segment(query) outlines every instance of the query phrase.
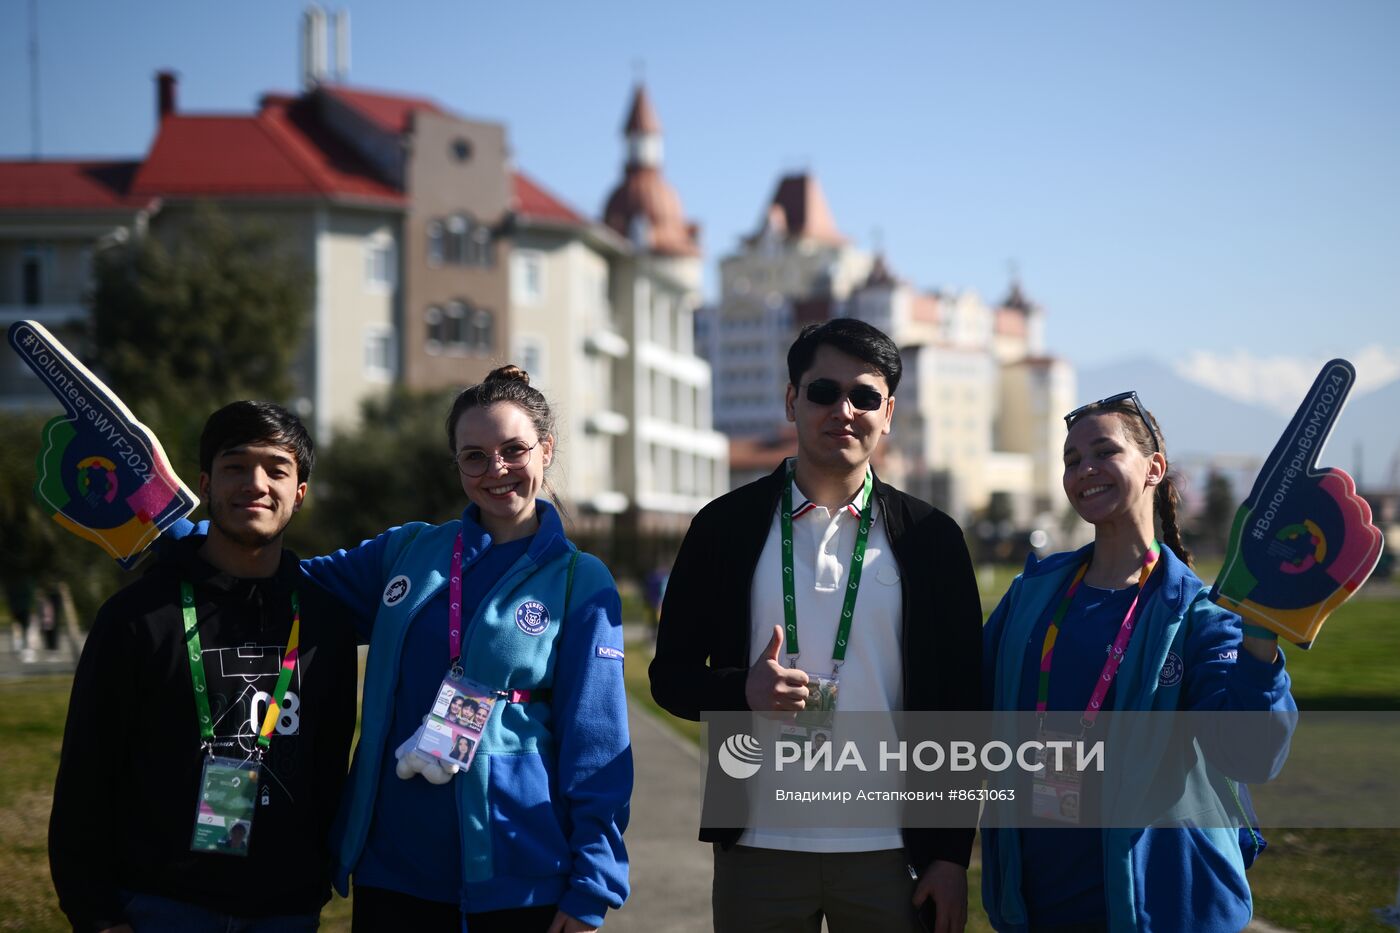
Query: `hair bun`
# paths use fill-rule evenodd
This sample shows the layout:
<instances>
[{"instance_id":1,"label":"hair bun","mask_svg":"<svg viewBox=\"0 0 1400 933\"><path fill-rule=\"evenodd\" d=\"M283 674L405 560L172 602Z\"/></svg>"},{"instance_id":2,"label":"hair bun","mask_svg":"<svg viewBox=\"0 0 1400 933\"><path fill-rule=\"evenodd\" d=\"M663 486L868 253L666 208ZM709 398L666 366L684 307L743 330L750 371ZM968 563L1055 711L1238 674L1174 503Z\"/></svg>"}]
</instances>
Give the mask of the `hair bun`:
<instances>
[{"instance_id":1,"label":"hair bun","mask_svg":"<svg viewBox=\"0 0 1400 933\"><path fill-rule=\"evenodd\" d=\"M491 371L485 378L484 383L501 383L518 382L528 386L530 382L529 374L521 368L513 364L507 364Z\"/></svg>"}]
</instances>

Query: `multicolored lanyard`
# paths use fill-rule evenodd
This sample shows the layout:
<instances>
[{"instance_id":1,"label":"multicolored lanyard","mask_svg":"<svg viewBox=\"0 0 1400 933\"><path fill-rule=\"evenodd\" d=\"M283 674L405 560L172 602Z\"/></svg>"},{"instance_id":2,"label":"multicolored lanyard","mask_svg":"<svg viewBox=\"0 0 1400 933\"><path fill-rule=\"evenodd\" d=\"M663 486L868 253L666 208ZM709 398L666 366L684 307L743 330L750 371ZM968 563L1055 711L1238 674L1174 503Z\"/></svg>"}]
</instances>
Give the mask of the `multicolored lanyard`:
<instances>
[{"instance_id":1,"label":"multicolored lanyard","mask_svg":"<svg viewBox=\"0 0 1400 933\"><path fill-rule=\"evenodd\" d=\"M197 627L198 621L192 585L187 581L181 581L181 605L193 687L202 740L206 748L212 749L214 738L212 717L207 696L207 683L202 661L202 647ZM299 628L300 618L298 593L294 590L291 595L293 618L289 641L284 652L281 669L257 739L260 754L270 746L270 737L278 720L299 654Z\"/></svg>"},{"instance_id":2,"label":"multicolored lanyard","mask_svg":"<svg viewBox=\"0 0 1400 933\"><path fill-rule=\"evenodd\" d=\"M1144 557L1135 595L1125 615L1080 723L1086 730L1092 727L1108 691L1114 680L1125 654L1134 629L1141 595L1148 579L1159 563L1160 546L1154 539ZM1078 569L1048 626L1043 644L1037 692L1036 710L1043 722L1047 709L1049 682L1055 644L1061 623L1089 567L1087 559Z\"/></svg>"},{"instance_id":3,"label":"multicolored lanyard","mask_svg":"<svg viewBox=\"0 0 1400 933\"><path fill-rule=\"evenodd\" d=\"M867 469L863 487L864 502L848 574L848 582L832 655L834 676L844 662L873 514L872 475ZM786 642L788 647L790 668L795 666L799 653L799 647L795 601L792 491L794 468L789 466L783 490L781 517L783 586Z\"/></svg>"}]
</instances>

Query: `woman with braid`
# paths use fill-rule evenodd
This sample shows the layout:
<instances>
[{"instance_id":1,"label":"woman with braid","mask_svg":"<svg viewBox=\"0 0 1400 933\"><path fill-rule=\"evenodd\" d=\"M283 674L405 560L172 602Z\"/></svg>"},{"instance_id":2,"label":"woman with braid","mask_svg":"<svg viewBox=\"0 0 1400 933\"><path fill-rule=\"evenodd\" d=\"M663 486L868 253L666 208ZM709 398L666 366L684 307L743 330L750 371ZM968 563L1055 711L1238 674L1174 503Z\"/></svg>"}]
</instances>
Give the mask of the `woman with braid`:
<instances>
[{"instance_id":1,"label":"woman with braid","mask_svg":"<svg viewBox=\"0 0 1400 933\"><path fill-rule=\"evenodd\" d=\"M1094 542L1081 550L1029 561L984 628L984 681L989 709L1031 711L1041 739L1104 740L1110 755L1126 746L1144 772L1142 781L1124 790L1087 777L1082 787L1048 769L1026 779L1033 816L1024 828L989 828L983 831L983 899L991 922L998 931L1240 931L1250 920L1253 904L1243 871L1263 841L1232 826L1102 830L1111 795L1147 796L1206 762L1172 752L1147 729L1097 718L1099 711L1271 711L1288 714L1296 710L1276 637L1210 602L1181 539L1177 513L1179 499L1158 424L1132 391L1081 407L1066 416L1063 487L1073 509L1094 528ZM1259 782L1273 776L1287 752L1292 716L1263 717L1271 724L1249 753L1234 751L1230 735L1195 736L1207 762L1229 778ZM1213 801L1238 808L1232 781L1222 791L1206 784Z\"/></svg>"}]
</instances>

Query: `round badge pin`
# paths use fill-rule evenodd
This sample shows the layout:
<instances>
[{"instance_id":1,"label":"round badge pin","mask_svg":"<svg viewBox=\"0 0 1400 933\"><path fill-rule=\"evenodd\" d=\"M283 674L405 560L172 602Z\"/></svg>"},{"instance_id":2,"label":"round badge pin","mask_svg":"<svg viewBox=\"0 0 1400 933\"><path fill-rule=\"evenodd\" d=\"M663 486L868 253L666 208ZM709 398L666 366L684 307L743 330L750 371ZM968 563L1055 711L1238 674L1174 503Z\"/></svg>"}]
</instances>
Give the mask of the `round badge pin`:
<instances>
[{"instance_id":1,"label":"round badge pin","mask_svg":"<svg viewBox=\"0 0 1400 933\"><path fill-rule=\"evenodd\" d=\"M406 575L397 575L389 581L384 590L382 600L385 606L392 607L400 602L409 592L411 588L411 581Z\"/></svg>"},{"instance_id":2,"label":"round badge pin","mask_svg":"<svg viewBox=\"0 0 1400 933\"><path fill-rule=\"evenodd\" d=\"M549 613L547 607L541 602L534 600L528 600L520 605L515 611L515 621L518 628L527 635L538 636L546 630L549 624Z\"/></svg>"},{"instance_id":3,"label":"round badge pin","mask_svg":"<svg viewBox=\"0 0 1400 933\"><path fill-rule=\"evenodd\" d=\"M1180 657L1174 652L1169 652L1164 661L1159 680L1159 686L1173 686L1181 681L1184 671L1184 666Z\"/></svg>"}]
</instances>

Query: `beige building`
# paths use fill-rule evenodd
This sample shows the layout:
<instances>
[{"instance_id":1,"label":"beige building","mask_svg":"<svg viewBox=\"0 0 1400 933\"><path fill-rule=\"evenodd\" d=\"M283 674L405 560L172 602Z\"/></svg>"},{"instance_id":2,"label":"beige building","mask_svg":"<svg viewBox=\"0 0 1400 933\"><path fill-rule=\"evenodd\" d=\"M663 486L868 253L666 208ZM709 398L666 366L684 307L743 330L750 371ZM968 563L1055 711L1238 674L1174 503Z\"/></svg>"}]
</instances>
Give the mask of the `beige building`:
<instances>
[{"instance_id":1,"label":"beige building","mask_svg":"<svg viewBox=\"0 0 1400 933\"><path fill-rule=\"evenodd\" d=\"M715 421L732 439L733 485L775 464L786 448L783 401L788 379L785 353L802 325L841 316L860 318L888 334L901 348L905 369L898 392L894 427L878 467L886 478L965 520L987 509L995 494L1003 494L1017 522L1039 521L1058 501L1064 412L1074 405L1074 372L1068 363L1044 354L1044 313L1014 285L1004 301L992 308L973 290L926 292L898 279L880 256L870 256L841 235L815 177L805 174L782 178L754 233L721 263L721 300L701 314L696 339L716 373Z\"/></svg>"},{"instance_id":2,"label":"beige building","mask_svg":"<svg viewBox=\"0 0 1400 933\"><path fill-rule=\"evenodd\" d=\"M140 163L129 161L0 161L0 330L23 318L38 321L72 348L81 350L80 331L88 316L86 302L91 280L93 254L103 245L142 234L159 201L129 196L130 181ZM55 404L52 395L14 353L0 353L0 410L51 410Z\"/></svg>"},{"instance_id":3,"label":"beige building","mask_svg":"<svg viewBox=\"0 0 1400 933\"><path fill-rule=\"evenodd\" d=\"M757 230L720 263L721 294L719 303L701 312L696 337L701 354L714 366L716 389L714 404L715 427L734 438L768 435L784 421L783 397L787 383L786 352L797 330L810 320L822 320L871 274L872 259L839 232L817 178L809 173L782 177L761 218Z\"/></svg>"},{"instance_id":4,"label":"beige building","mask_svg":"<svg viewBox=\"0 0 1400 933\"><path fill-rule=\"evenodd\" d=\"M512 193L504 125L471 120L450 113L428 99L320 83L309 93L324 124L362 157L403 197L402 274L402 379L412 388L454 387L477 382L504 360L510 347L509 322L510 288L509 244L501 235L510 212Z\"/></svg>"},{"instance_id":5,"label":"beige building","mask_svg":"<svg viewBox=\"0 0 1400 933\"><path fill-rule=\"evenodd\" d=\"M308 334L294 374L298 396L293 403L321 441L357 420L360 403L398 379L399 260L404 197L321 122L314 96L265 95L256 113L233 115L186 114L178 111L176 76L162 72L157 78L158 131L144 160L112 163L30 162L0 163L0 299L9 291L2 313L59 326L86 321L93 253L105 244L136 235L176 239L199 203L212 203L235 222L255 223L272 228L315 280ZM29 376L0 368L0 396L8 407L52 405Z\"/></svg>"},{"instance_id":6,"label":"beige building","mask_svg":"<svg viewBox=\"0 0 1400 933\"><path fill-rule=\"evenodd\" d=\"M298 394L293 404L321 443L358 421L361 402L382 392L398 378L399 259L404 200L399 191L325 126L316 95L265 95L252 115L205 115L180 113L176 107L173 75L160 77L160 127L151 148L132 181L131 195L160 200L161 208L150 224L154 236L175 238L200 203L212 203L235 222L259 224L274 230L289 251L303 262L314 282L309 331L294 374Z\"/></svg>"},{"instance_id":7,"label":"beige building","mask_svg":"<svg viewBox=\"0 0 1400 933\"><path fill-rule=\"evenodd\" d=\"M560 456L555 468L560 487L584 524L603 530L615 527L644 535L682 532L695 512L727 487L726 441L710 423L712 380L709 365L695 355L693 313L699 302L701 258L696 227L685 220L679 197L663 176L661 126L644 88L636 88L624 130L627 154L622 179L608 198L601 222L591 221L520 172L515 175L515 211L511 229L511 301L512 353L553 401L559 418Z\"/></svg>"}]
</instances>

